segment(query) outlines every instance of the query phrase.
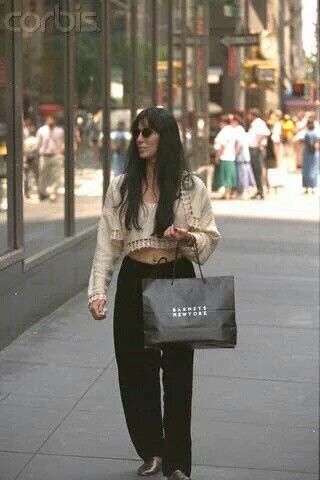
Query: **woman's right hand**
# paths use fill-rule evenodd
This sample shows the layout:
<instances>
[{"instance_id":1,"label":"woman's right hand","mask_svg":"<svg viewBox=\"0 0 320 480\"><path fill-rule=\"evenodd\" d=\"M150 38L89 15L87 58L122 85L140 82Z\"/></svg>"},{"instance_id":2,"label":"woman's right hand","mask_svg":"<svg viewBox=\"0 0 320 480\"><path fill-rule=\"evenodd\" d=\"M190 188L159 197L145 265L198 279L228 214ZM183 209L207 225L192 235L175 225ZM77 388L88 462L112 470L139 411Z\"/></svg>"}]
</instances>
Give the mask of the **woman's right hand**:
<instances>
[{"instance_id":1,"label":"woman's right hand","mask_svg":"<svg viewBox=\"0 0 320 480\"><path fill-rule=\"evenodd\" d=\"M106 300L102 299L96 299L91 302L89 306L89 310L92 316L95 320L102 320L106 318Z\"/></svg>"}]
</instances>

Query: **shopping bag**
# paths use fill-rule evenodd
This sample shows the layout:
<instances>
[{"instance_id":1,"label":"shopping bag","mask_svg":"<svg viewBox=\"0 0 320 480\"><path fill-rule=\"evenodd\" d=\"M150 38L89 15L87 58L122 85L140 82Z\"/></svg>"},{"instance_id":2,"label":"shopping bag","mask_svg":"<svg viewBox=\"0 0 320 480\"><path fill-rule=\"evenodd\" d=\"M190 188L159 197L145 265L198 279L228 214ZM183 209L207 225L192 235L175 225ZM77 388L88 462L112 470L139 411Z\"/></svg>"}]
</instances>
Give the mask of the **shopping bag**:
<instances>
[{"instance_id":1,"label":"shopping bag","mask_svg":"<svg viewBox=\"0 0 320 480\"><path fill-rule=\"evenodd\" d=\"M171 279L146 278L142 280L143 315L144 327L144 348L159 347L169 344L186 344L194 348L232 348L236 346L237 336L237 329L235 315L234 276L217 276L204 278L202 272L198 256L196 257L202 278L175 278L175 267Z\"/></svg>"}]
</instances>

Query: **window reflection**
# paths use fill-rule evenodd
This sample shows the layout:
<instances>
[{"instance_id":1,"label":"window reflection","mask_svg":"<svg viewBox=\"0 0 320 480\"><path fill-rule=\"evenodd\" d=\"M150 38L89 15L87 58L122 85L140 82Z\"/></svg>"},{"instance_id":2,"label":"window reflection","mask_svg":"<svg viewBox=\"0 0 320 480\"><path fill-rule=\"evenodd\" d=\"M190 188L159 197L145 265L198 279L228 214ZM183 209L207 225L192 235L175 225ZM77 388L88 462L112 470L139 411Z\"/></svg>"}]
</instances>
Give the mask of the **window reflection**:
<instances>
[{"instance_id":1,"label":"window reflection","mask_svg":"<svg viewBox=\"0 0 320 480\"><path fill-rule=\"evenodd\" d=\"M7 196L7 141L6 143L7 131L6 104L6 67L5 36L5 30L0 27L0 254L5 253L7 250L8 245L7 240L7 209L8 205ZM3 2L0 2L0 15L3 14L4 6Z\"/></svg>"},{"instance_id":2,"label":"window reflection","mask_svg":"<svg viewBox=\"0 0 320 480\"><path fill-rule=\"evenodd\" d=\"M58 27L53 18L49 18L40 28L24 28L22 32L23 44L23 92L24 110L23 133L24 195L25 244L27 255L31 255L55 244L62 240L64 236L64 114L63 110L64 98L64 45L65 35ZM51 12L57 13L58 1L50 0L40 0L36 3L23 0L23 12L26 16L31 13L43 18Z\"/></svg>"},{"instance_id":3,"label":"window reflection","mask_svg":"<svg viewBox=\"0 0 320 480\"><path fill-rule=\"evenodd\" d=\"M158 46L157 53L158 51L157 66L157 104L162 106L166 108L168 107L168 0L158 0L158 15L159 19L158 34Z\"/></svg>"},{"instance_id":4,"label":"window reflection","mask_svg":"<svg viewBox=\"0 0 320 480\"><path fill-rule=\"evenodd\" d=\"M82 0L77 2L78 8L81 8L81 12L89 12L95 23L95 28L83 28L75 34L75 103L76 107L75 116L74 139L75 171L75 211L76 231L80 231L95 224L101 212L103 181L103 173L101 161L102 155L102 66L101 17L101 3L91 0Z\"/></svg>"},{"instance_id":5,"label":"window reflection","mask_svg":"<svg viewBox=\"0 0 320 480\"><path fill-rule=\"evenodd\" d=\"M130 109L131 95L131 72L132 64L127 60L131 58L130 2L130 0L112 3L111 16L111 77L111 148L111 177L115 176L124 172L127 162L126 152L131 137L130 133L131 115Z\"/></svg>"},{"instance_id":6,"label":"window reflection","mask_svg":"<svg viewBox=\"0 0 320 480\"><path fill-rule=\"evenodd\" d=\"M137 58L137 106L138 110L146 107L152 105L152 2L148 0L137 0L137 49L138 53Z\"/></svg>"}]
</instances>

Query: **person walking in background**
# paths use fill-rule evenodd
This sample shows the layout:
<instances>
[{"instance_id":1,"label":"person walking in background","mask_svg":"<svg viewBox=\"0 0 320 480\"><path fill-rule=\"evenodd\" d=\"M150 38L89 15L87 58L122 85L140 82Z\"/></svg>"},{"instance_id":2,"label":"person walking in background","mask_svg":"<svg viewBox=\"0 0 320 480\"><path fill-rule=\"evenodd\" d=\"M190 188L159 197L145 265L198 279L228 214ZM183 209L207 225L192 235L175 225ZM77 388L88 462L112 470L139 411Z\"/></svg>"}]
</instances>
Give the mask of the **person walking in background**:
<instances>
[{"instance_id":1,"label":"person walking in background","mask_svg":"<svg viewBox=\"0 0 320 480\"><path fill-rule=\"evenodd\" d=\"M251 198L258 199L256 198L264 199L263 184L263 173L264 155L267 142L267 138L271 133L266 124L266 123L260 116L259 109L253 108L248 111L247 118L249 125L248 135L249 139L249 147L251 160L251 164L257 188L257 193Z\"/></svg>"},{"instance_id":2,"label":"person walking in background","mask_svg":"<svg viewBox=\"0 0 320 480\"><path fill-rule=\"evenodd\" d=\"M39 194L39 172L38 149L38 139L36 133L36 127L34 123L31 118L26 118L24 122L23 133L23 155L24 177L24 193L26 198L30 198L32 192Z\"/></svg>"},{"instance_id":3,"label":"person walking in background","mask_svg":"<svg viewBox=\"0 0 320 480\"><path fill-rule=\"evenodd\" d=\"M127 146L129 142L130 138L130 133L125 131L125 125L124 121L119 121L117 125L117 129L111 133L111 146L112 150L111 167L111 171L114 176L124 173L126 165L126 156Z\"/></svg>"},{"instance_id":4,"label":"person walking in background","mask_svg":"<svg viewBox=\"0 0 320 480\"><path fill-rule=\"evenodd\" d=\"M231 126L230 121L231 116L223 115L220 120L220 130L214 140L215 160L215 169L213 181L215 189L225 188L225 193L223 198L229 199L236 194L237 181L235 161L236 153L235 149L236 139L236 134L235 129Z\"/></svg>"},{"instance_id":5,"label":"person walking in background","mask_svg":"<svg viewBox=\"0 0 320 480\"><path fill-rule=\"evenodd\" d=\"M64 132L63 128L56 125L56 119L54 115L51 114L46 117L46 124L40 127L37 132L39 155L39 197L41 201L48 198L52 201L55 201L57 197L57 192L60 185L60 177L63 169L64 151Z\"/></svg>"},{"instance_id":6,"label":"person walking in background","mask_svg":"<svg viewBox=\"0 0 320 480\"><path fill-rule=\"evenodd\" d=\"M245 198L247 190L251 187L255 187L256 185L250 161L250 155L248 139L248 135L244 128L242 124L242 118L236 114L232 116L231 124L235 130L236 146L236 161L237 183L237 188L238 194L241 198Z\"/></svg>"},{"instance_id":7,"label":"person walking in background","mask_svg":"<svg viewBox=\"0 0 320 480\"><path fill-rule=\"evenodd\" d=\"M142 306L142 278L171 278L174 267L178 278L189 278L195 276L192 263L196 258L192 247L196 242L200 256L200 262L204 263L214 251L220 236L216 226L209 194L202 181L187 171L177 123L172 114L161 107L149 107L138 114L131 127L132 137L128 151L128 165L124 174L113 178L109 186L98 230L97 244L88 288L89 308L95 321L106 317L107 299L107 288L110 282L115 262L121 253L125 253L118 277L114 311L114 341L121 396L129 433L136 450L143 461L137 472L141 476L149 476L157 473L162 467L163 474L171 480L190 480L191 466L191 428L193 369L193 350L188 346L178 344L164 345L161 350L144 349L144 340ZM160 366L163 371L163 418L161 404ZM175 263L177 241L180 245L180 255Z\"/></svg>"},{"instance_id":8,"label":"person walking in background","mask_svg":"<svg viewBox=\"0 0 320 480\"><path fill-rule=\"evenodd\" d=\"M296 126L296 130L295 134L293 138L293 146L295 157L295 161L296 169L302 167L303 161L304 142L303 141L306 129L307 121L307 114L303 111L299 111L296 116L295 121Z\"/></svg>"},{"instance_id":9,"label":"person walking in background","mask_svg":"<svg viewBox=\"0 0 320 480\"><path fill-rule=\"evenodd\" d=\"M306 194L311 190L313 194L318 183L319 165L320 137L320 133L318 128L316 128L315 121L312 116L307 122L306 131L303 139L304 143L303 166L303 171L302 184Z\"/></svg>"}]
</instances>

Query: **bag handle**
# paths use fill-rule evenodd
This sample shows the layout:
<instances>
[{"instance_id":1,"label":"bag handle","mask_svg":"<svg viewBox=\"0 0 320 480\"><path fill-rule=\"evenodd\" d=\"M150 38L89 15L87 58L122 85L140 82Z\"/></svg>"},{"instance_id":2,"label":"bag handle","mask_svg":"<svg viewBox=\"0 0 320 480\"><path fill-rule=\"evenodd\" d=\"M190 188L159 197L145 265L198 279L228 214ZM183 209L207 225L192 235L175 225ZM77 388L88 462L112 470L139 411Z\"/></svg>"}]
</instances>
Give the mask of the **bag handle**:
<instances>
[{"instance_id":1,"label":"bag handle","mask_svg":"<svg viewBox=\"0 0 320 480\"><path fill-rule=\"evenodd\" d=\"M194 237L194 240L192 244L196 258L196 259L200 273L201 278L204 284L205 282L206 284L206 280L203 274L201 266L200 261L199 253L196 239ZM175 253L175 257L172 274L172 285L176 277L176 264L178 259L178 255L179 249L180 248L179 241L177 241Z\"/></svg>"}]
</instances>

